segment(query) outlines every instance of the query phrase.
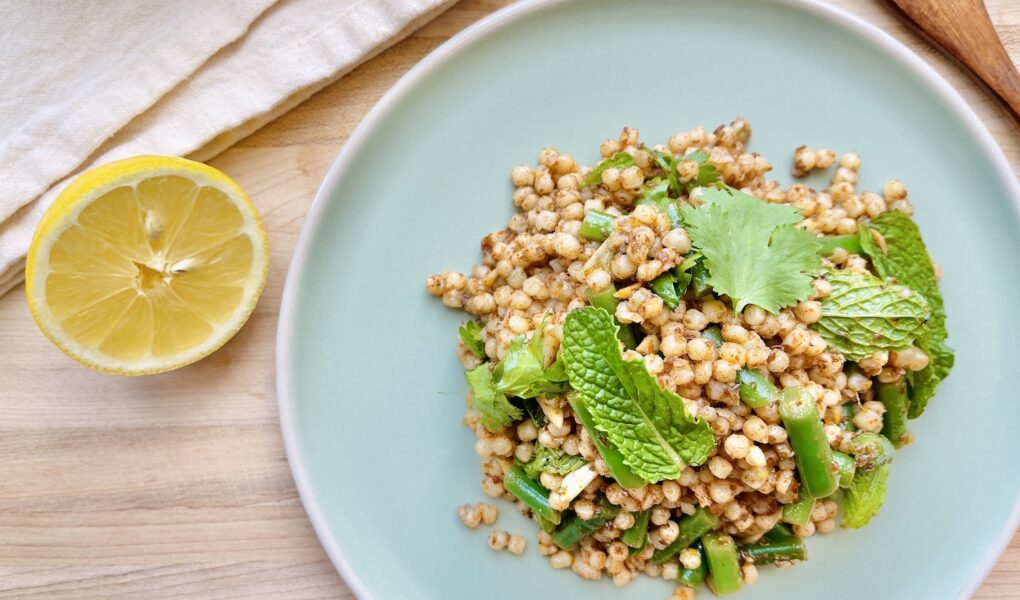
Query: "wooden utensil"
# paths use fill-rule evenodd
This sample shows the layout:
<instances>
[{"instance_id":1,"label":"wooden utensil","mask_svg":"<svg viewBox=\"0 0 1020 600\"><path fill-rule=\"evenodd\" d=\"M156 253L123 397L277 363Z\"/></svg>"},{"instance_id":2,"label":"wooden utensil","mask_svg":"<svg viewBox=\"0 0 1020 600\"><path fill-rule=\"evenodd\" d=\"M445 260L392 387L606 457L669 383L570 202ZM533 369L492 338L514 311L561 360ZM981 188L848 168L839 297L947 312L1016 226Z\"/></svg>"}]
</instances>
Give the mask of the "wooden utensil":
<instances>
[{"instance_id":1,"label":"wooden utensil","mask_svg":"<svg viewBox=\"0 0 1020 600\"><path fill-rule=\"evenodd\" d=\"M982 0L891 0L904 14L952 55L967 66L997 93L1010 108L1016 117L1020 120L1020 76L1003 46L992 24Z\"/></svg>"}]
</instances>

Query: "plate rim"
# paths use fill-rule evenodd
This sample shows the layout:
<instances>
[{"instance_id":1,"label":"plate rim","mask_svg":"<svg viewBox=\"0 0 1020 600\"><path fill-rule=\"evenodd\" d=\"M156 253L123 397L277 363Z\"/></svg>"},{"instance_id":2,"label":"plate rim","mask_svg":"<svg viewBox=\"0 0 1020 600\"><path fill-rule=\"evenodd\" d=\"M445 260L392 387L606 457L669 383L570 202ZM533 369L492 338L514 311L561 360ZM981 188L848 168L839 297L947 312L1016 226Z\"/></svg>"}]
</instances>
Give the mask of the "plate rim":
<instances>
[{"instance_id":1,"label":"plate rim","mask_svg":"<svg viewBox=\"0 0 1020 600\"><path fill-rule=\"evenodd\" d=\"M522 0L491 13L465 28L427 54L390 87L359 123L330 165L305 216L289 265L281 301L277 330L275 359L277 403L281 431L288 462L299 496L319 541L333 565L358 600L374 600L364 582L350 564L328 525L308 477L298 439L289 357L292 353L299 287L312 243L331 197L351 161L382 119L411 88L467 45L535 11L576 0ZM1000 147L979 117L953 86L914 51L885 31L849 11L814 0L770 0L778 5L805 11L851 31L876 46L913 73L960 118L982 148L1011 196L1016 216L1020 219L1020 183ZM957 595L955 600L968 600L984 581L1011 540L1020 522L1020 491L1011 512L998 537L988 548L978 567Z\"/></svg>"}]
</instances>

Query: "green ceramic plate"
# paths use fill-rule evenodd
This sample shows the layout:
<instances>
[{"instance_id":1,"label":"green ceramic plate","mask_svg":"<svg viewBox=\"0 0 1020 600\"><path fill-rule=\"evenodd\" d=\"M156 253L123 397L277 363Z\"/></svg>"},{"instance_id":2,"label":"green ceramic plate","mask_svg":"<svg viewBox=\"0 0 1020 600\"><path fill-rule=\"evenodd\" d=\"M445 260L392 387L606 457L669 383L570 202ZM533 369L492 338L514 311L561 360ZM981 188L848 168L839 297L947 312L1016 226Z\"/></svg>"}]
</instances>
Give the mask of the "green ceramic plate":
<instances>
[{"instance_id":1,"label":"green ceramic plate","mask_svg":"<svg viewBox=\"0 0 1020 600\"><path fill-rule=\"evenodd\" d=\"M294 475L309 515L330 557L360 599L652 599L669 597L673 585L646 577L624 589L550 569L536 551L535 527L504 504L499 526L531 540L523 558L487 550L485 532L465 530L455 515L458 504L483 500L472 434L460 424L465 386L454 350L460 314L446 309L423 289L427 274L444 269L466 270L479 258L478 241L486 233L503 227L511 211L509 169L518 163L533 164L540 147L552 145L593 163L600 142L630 124L652 141L701 124L709 128L743 115L753 124L751 147L775 162L775 176L786 182L792 148L804 144L860 153L862 188L876 190L893 176L905 181L930 249L946 269L943 284L957 366L922 419L911 424L918 443L896 454L887 504L868 528L809 539L810 561L791 570L762 569L761 581L742 592L745 599L944 599L967 597L978 585L1015 529L1020 481L1016 432L1020 417L1016 376L1020 245L1017 181L989 135L955 92L914 54L874 28L825 6L783 0L575 1L521 3L481 21L432 53L400 81L368 115L331 168L308 216L287 281L278 340L278 391L283 431Z\"/></svg>"}]
</instances>

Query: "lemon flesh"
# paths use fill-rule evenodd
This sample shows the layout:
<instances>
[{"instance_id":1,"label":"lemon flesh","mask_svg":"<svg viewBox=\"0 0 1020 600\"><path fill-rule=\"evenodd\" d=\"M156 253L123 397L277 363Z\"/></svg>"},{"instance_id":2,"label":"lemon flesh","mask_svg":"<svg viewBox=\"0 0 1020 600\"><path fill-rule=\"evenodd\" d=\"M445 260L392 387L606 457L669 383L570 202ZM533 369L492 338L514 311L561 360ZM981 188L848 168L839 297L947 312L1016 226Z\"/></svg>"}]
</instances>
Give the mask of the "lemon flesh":
<instances>
[{"instance_id":1,"label":"lemon flesh","mask_svg":"<svg viewBox=\"0 0 1020 600\"><path fill-rule=\"evenodd\" d=\"M106 372L134 375L166 371L194 362L225 344L248 319L264 286L268 270L268 241L260 216L241 188L220 171L196 162L173 157L141 156L107 164L81 175L64 190L42 218L29 249L25 285L31 312L44 333L67 354L87 366Z\"/></svg>"}]
</instances>

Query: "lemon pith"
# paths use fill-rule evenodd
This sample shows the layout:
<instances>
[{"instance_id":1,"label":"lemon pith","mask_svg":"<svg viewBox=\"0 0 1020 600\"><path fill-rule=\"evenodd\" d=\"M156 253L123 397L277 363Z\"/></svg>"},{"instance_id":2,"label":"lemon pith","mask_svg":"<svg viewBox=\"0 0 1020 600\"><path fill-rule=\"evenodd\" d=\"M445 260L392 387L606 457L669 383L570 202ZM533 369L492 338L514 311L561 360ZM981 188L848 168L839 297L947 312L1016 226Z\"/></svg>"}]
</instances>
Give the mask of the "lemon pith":
<instances>
[{"instance_id":1,"label":"lemon pith","mask_svg":"<svg viewBox=\"0 0 1020 600\"><path fill-rule=\"evenodd\" d=\"M42 218L29 249L26 270L26 291L31 312L44 333L63 351L85 365L106 372L134 375L167 371L198 360L225 344L248 319L264 286L268 269L268 239L257 211L240 187L217 169L176 157L140 156L110 163L81 175L65 188Z\"/></svg>"}]
</instances>

